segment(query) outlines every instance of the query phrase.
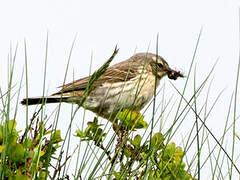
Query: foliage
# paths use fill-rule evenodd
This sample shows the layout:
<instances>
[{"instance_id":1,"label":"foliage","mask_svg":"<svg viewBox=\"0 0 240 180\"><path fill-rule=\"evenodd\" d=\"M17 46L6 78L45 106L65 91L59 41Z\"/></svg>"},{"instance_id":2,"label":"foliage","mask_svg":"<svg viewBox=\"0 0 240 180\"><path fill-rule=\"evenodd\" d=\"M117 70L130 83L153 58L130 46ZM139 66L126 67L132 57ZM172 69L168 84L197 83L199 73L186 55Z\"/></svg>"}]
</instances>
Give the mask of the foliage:
<instances>
[{"instance_id":1,"label":"foliage","mask_svg":"<svg viewBox=\"0 0 240 180\"><path fill-rule=\"evenodd\" d=\"M146 178L150 180L153 179L184 179L188 180L193 179L189 172L185 171L185 164L182 160L184 153L180 147L176 147L174 143L164 144L164 139L163 135L159 132L154 134L150 139L144 142L140 135L135 135L132 139L130 134L137 129L142 129L147 127L147 123L143 120L143 116L139 112L126 110L124 110L117 116L120 121L118 128L115 132L118 136L117 145L116 143L115 152L111 153L103 146L103 139L106 135L101 128L101 124L96 124L98 123L97 118L94 118L93 122L88 122L88 125L84 132L77 130L75 135L79 137L84 141L93 141L95 145L104 150L111 164L110 172L114 175L115 179L139 179ZM115 170L118 164L120 166L120 170ZM106 173L102 176L108 176Z\"/></svg>"},{"instance_id":2,"label":"foliage","mask_svg":"<svg viewBox=\"0 0 240 180\"><path fill-rule=\"evenodd\" d=\"M0 171L5 174L1 175L6 179L31 179L35 176L35 179L45 179L49 174L48 168L50 167L50 161L54 158L54 154L59 147L58 143L62 141L61 136L60 130L47 130L44 123L36 121L35 128L33 128L34 124L28 128L30 133L27 132L28 130L25 131L23 136L20 136L20 131L16 131L16 121L12 120L7 123L3 123L0 127L0 145L1 149L0 153L1 155L1 159ZM2 136L7 133L7 137Z\"/></svg>"},{"instance_id":3,"label":"foliage","mask_svg":"<svg viewBox=\"0 0 240 180\"><path fill-rule=\"evenodd\" d=\"M194 93L189 100L185 98L184 93L191 70L193 60L187 77L184 89L182 93L175 87L176 91L182 96L172 125L163 136L161 132L153 133L155 129L153 123L149 134L145 132L143 136L138 134L141 129L147 129L148 125L144 120L144 116L137 111L133 111L125 109L118 113L116 117L116 122L110 122L114 130L113 134L95 118L92 122L88 122L86 129L76 131L76 137L80 139L77 161L81 158L81 162L76 163L75 175L72 173L75 179L113 179L117 180L128 179L164 179L168 180L183 179L192 179L197 176L199 180L201 169L207 161L211 163L212 178L216 176L225 178L222 170L226 170L222 166L227 158L229 180L232 179L233 170L239 171L236 164L237 160L234 157L234 146L235 140L233 139L232 152L232 156L224 146L225 141L224 138L229 128L228 121L226 121L226 127L221 138L217 139L205 123L210 113L216 102L215 101L209 112L207 111L208 93L205 104L202 108L198 108L196 101L209 77L213 69L199 87L200 88L196 88L194 83ZM57 112L56 120L54 125L47 128L44 121L39 121L38 114L42 108L35 114L21 136L21 131L16 131L16 116L10 120L11 109L10 103L13 96L11 95L12 87L12 81L13 63L10 63L8 92L3 95L0 88L0 94L2 101L0 132L0 179L69 179L66 168L67 161L70 157L68 152L72 135L71 132L71 122L66 136L62 140L60 130L56 130L60 108ZM172 138L180 127L186 116L190 110L194 112L196 121L192 127L196 126L196 136L193 127L188 136L187 141L183 149L170 142ZM106 69L118 51L116 48L114 52L108 61L97 71L92 76L89 81L85 95L79 105L82 105L92 89L91 86L94 82ZM216 144L212 149L209 145L209 153L207 158L204 162L201 160L202 148L209 135L214 138ZM184 163L184 157L190 148L196 140L197 136L197 153L190 162ZM83 141L89 143L84 153L80 152L81 144ZM233 125L233 137L240 138ZM190 171L196 161L197 167L194 172ZM200 117L202 109L205 109L204 118ZM63 151L64 144L67 145L67 153ZM234 123L239 119L234 113ZM214 153L219 146L219 151L216 157ZM78 109L71 116L71 121L74 117ZM230 115L232 99L228 110ZM220 154L224 154L221 162L220 158ZM55 168L52 162L57 162ZM62 159L64 152L67 155ZM90 141L94 143L95 147L93 147ZM183 101L187 104L184 108ZM202 138L200 138L201 134L203 131ZM67 136L70 137L66 142ZM80 158L79 154L84 155ZM201 109L198 113L197 109ZM110 141L108 142L110 133ZM89 159L93 159L92 163ZM195 56L196 50L195 51L193 61ZM4 96L7 97L5 101Z\"/></svg>"},{"instance_id":4,"label":"foliage","mask_svg":"<svg viewBox=\"0 0 240 180\"><path fill-rule=\"evenodd\" d=\"M106 133L103 133L103 130L99 127L103 125L99 124L98 125L98 121L97 118L94 118L93 122L89 122L87 123L87 127L84 132L83 132L79 130L76 131L76 136L81 138L82 141L88 141L93 140L97 146L103 142L103 137L106 136Z\"/></svg>"},{"instance_id":5,"label":"foliage","mask_svg":"<svg viewBox=\"0 0 240 180\"><path fill-rule=\"evenodd\" d=\"M120 111L117 115L117 119L119 119L121 123L121 125L125 128L129 130L132 129L144 129L142 128L146 129L147 127L147 123L143 120L144 116L142 115L137 111L131 111L126 109L122 111Z\"/></svg>"}]
</instances>

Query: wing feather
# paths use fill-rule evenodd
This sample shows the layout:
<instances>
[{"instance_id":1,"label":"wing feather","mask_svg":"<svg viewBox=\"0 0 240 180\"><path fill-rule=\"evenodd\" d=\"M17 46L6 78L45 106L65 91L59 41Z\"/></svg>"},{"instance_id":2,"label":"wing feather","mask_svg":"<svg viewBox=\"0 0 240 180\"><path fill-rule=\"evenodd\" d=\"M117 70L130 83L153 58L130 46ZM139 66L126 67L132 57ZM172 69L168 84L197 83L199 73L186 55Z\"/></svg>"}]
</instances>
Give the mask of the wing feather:
<instances>
[{"instance_id":1,"label":"wing feather","mask_svg":"<svg viewBox=\"0 0 240 180\"><path fill-rule=\"evenodd\" d=\"M128 60L117 64L116 64L110 67L93 83L92 87L93 89L107 82L107 83L122 82L127 81L135 77L138 73L138 67L135 61L130 61L131 59ZM85 78L80 79L70 83L69 83L59 87L62 88L59 92L55 93L54 95L70 92L75 91L83 91L86 89L89 79L89 77L85 77Z\"/></svg>"}]
</instances>

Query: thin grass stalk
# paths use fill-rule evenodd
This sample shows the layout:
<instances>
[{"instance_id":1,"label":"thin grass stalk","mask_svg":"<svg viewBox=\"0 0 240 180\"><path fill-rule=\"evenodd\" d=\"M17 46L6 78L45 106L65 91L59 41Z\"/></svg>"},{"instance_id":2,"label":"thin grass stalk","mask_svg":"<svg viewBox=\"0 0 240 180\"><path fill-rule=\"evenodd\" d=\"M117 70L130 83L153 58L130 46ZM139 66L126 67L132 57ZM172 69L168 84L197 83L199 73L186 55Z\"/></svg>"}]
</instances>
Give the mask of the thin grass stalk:
<instances>
[{"instance_id":1,"label":"thin grass stalk","mask_svg":"<svg viewBox=\"0 0 240 180\"><path fill-rule=\"evenodd\" d=\"M26 89L25 87L26 91L26 105L28 105L28 62L27 55L27 51L26 38L24 41L24 50L25 66L25 79L26 83L25 81ZM26 121L25 119L26 123L26 128L28 131L28 106L26 106Z\"/></svg>"},{"instance_id":2,"label":"thin grass stalk","mask_svg":"<svg viewBox=\"0 0 240 180\"><path fill-rule=\"evenodd\" d=\"M233 165L236 171L240 174L240 170L239 169L233 161L229 154L227 152L221 145L217 139L208 127L201 118L201 116L200 118L197 114L198 118L204 126L208 132L213 138L214 140L219 146L226 155ZM185 98L183 96L183 99L191 109L194 113L194 110ZM175 88L177 92L178 91L180 93L177 88Z\"/></svg>"},{"instance_id":3,"label":"thin grass stalk","mask_svg":"<svg viewBox=\"0 0 240 180\"><path fill-rule=\"evenodd\" d=\"M229 105L227 116L224 128L222 137L221 142L222 146L223 145L224 139L227 131L227 127L230 115L231 109L233 98L233 94L232 94ZM217 157L217 161L215 162L218 162L220 157L221 151L221 149L219 149ZM216 172L217 164L215 164L214 171L213 172L213 176Z\"/></svg>"},{"instance_id":4,"label":"thin grass stalk","mask_svg":"<svg viewBox=\"0 0 240 180\"><path fill-rule=\"evenodd\" d=\"M239 78L240 68L240 7L239 10L239 24L238 22L239 28L239 54L237 70L236 80L235 87L234 103L234 107L233 124L232 141L232 154L231 156L233 160L234 158L235 148L235 144L236 128L236 121L237 105L238 107L237 103L238 99L237 101L238 89ZM230 179L232 179L232 174L233 164L231 164L229 176Z\"/></svg>"},{"instance_id":5,"label":"thin grass stalk","mask_svg":"<svg viewBox=\"0 0 240 180\"><path fill-rule=\"evenodd\" d=\"M45 87L46 81L47 67L48 51L48 33L47 35L46 42L45 53L44 70L43 87L42 97L45 97ZM34 166L33 169L37 168L39 163L41 150L42 146L43 135L44 129L43 124L42 124L39 130L40 131L40 135L37 153L37 158L35 163L34 164L35 168ZM40 122L44 123L44 115L45 117L44 111L44 107L41 112L41 120ZM34 170L33 177L31 178L35 179L37 176L37 174L39 172L36 172ZM42 104L44 104L46 100L43 99L42 102Z\"/></svg>"},{"instance_id":6,"label":"thin grass stalk","mask_svg":"<svg viewBox=\"0 0 240 180\"><path fill-rule=\"evenodd\" d=\"M77 171L79 162L80 155L81 145L82 141L80 140L79 139L79 143L78 147L79 146L78 150L77 161L76 163L74 177L78 176L77 175ZM84 108L83 112L83 116L82 120L81 131L85 130L84 129L84 125L85 119L86 110ZM91 54L89 69L89 77L91 74L92 65L93 59L93 51ZM83 156L82 162L84 161L84 157ZM85 156L85 153L84 154Z\"/></svg>"},{"instance_id":7,"label":"thin grass stalk","mask_svg":"<svg viewBox=\"0 0 240 180\"><path fill-rule=\"evenodd\" d=\"M69 54L66 68L65 72L64 77L63 85L65 85L67 75L70 62L70 61L72 54L76 39L77 36L76 35L73 41L72 46L71 46ZM53 124L54 124L52 130L53 130L51 134L55 131L56 131L59 118L61 106L61 100L58 106L58 111L57 109L55 120ZM66 139L67 136L69 131L69 127L63 141L63 144L60 151L61 153L63 150L63 149ZM53 178L55 178L57 174L56 170L55 169L53 176ZM57 161L57 165L58 164L62 163L60 161L60 156ZM70 123L71 125L71 121L72 123L73 118L71 118Z\"/></svg>"},{"instance_id":8,"label":"thin grass stalk","mask_svg":"<svg viewBox=\"0 0 240 180\"><path fill-rule=\"evenodd\" d=\"M197 145L197 163L198 175L198 179L200 179L200 153L201 155L200 151L199 132L198 122L198 118L195 112L196 117L195 115L195 119L196 129ZM195 95L197 94L195 94L196 88L196 67L195 65L194 76L194 108L196 113L197 111L197 100Z\"/></svg>"},{"instance_id":9,"label":"thin grass stalk","mask_svg":"<svg viewBox=\"0 0 240 180\"><path fill-rule=\"evenodd\" d=\"M200 40L201 35L202 33L202 29L201 29L199 34L198 37L196 45L194 51L192 59L188 73L186 77L187 78L182 92L181 94L181 98L178 105L176 112L176 115L175 115L173 124L169 129L166 134L169 134L167 141L167 143L169 142L171 138L170 139L171 135L170 137L171 132L177 121L179 116L178 114L182 103L183 99L182 97L184 96L186 89L189 79L193 64L195 60L196 55Z\"/></svg>"},{"instance_id":10,"label":"thin grass stalk","mask_svg":"<svg viewBox=\"0 0 240 180\"><path fill-rule=\"evenodd\" d=\"M12 48L10 45L10 53L8 61L9 66L8 69L8 89L6 99L6 106L5 105L4 110L6 107L6 112L4 114L5 118L5 127L4 125L5 134L3 134L3 144L5 144L5 147L2 152L1 155L2 163L1 161L2 170L0 173L1 180L2 179L4 179L5 167L6 157L6 153L8 149L9 139L8 140L9 134L9 128L10 114L11 96L12 87L13 75L14 67L17 53L18 45L16 45L16 50L15 48L14 56L12 56Z\"/></svg>"},{"instance_id":11,"label":"thin grass stalk","mask_svg":"<svg viewBox=\"0 0 240 180\"><path fill-rule=\"evenodd\" d=\"M64 141L64 143L67 138L67 134L68 136L67 147L65 155L65 159L68 159L69 148L70 146L71 138L72 132L71 134L72 130L71 132L72 126L72 124L74 117L78 110L78 107L75 111L74 113L73 109L73 103L71 106L71 118L68 128L66 135ZM61 178L64 178L65 171L66 169L66 165L65 165L62 173L63 177ZM74 72L73 74L73 82L74 80Z\"/></svg>"}]
</instances>

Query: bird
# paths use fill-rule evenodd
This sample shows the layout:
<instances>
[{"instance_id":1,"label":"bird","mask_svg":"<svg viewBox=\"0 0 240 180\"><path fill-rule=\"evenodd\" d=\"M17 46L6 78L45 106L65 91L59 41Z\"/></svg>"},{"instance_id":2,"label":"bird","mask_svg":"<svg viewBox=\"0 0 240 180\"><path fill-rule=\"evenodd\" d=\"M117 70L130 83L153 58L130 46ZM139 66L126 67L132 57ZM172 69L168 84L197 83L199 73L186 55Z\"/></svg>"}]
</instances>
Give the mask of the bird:
<instances>
[{"instance_id":1,"label":"bird","mask_svg":"<svg viewBox=\"0 0 240 180\"><path fill-rule=\"evenodd\" d=\"M112 121L114 120L118 112L125 109L129 109L133 111L139 111L144 108L153 97L155 90L160 83L161 79L166 76L170 79L175 80L179 77L185 77L181 72L171 69L163 57L152 53L136 53L128 59L114 65L108 67L102 75L92 83L91 91L85 99L83 103L81 104L83 98L91 76L85 77L67 84L60 86L61 90L49 96L43 97L34 97L26 98L21 101L21 104L26 105L32 105L64 102L69 103L79 104L84 108L93 112L99 116Z\"/></svg>"}]
</instances>

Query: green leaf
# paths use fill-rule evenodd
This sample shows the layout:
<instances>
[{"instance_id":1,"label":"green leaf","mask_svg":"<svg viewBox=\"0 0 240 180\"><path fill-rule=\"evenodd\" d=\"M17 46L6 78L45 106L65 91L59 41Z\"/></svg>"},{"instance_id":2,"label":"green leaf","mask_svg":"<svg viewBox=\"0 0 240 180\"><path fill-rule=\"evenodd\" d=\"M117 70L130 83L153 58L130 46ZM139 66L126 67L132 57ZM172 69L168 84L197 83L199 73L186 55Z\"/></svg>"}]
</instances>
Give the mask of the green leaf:
<instances>
[{"instance_id":1,"label":"green leaf","mask_svg":"<svg viewBox=\"0 0 240 180\"><path fill-rule=\"evenodd\" d=\"M182 158L184 154L184 152L183 152L181 147L177 147L176 146L174 155L175 157L175 162L177 163L181 163L182 162Z\"/></svg>"},{"instance_id":2,"label":"green leaf","mask_svg":"<svg viewBox=\"0 0 240 180\"><path fill-rule=\"evenodd\" d=\"M47 171L40 171L39 174L38 180L39 178L39 180L43 180L47 179L47 178L49 174Z\"/></svg>"},{"instance_id":3,"label":"green leaf","mask_svg":"<svg viewBox=\"0 0 240 180\"><path fill-rule=\"evenodd\" d=\"M9 159L10 157L12 161L15 162L23 162L25 161L24 156L25 158L25 150L22 144L14 144L16 145L11 145L9 148L9 153L8 151Z\"/></svg>"},{"instance_id":4,"label":"green leaf","mask_svg":"<svg viewBox=\"0 0 240 180\"><path fill-rule=\"evenodd\" d=\"M147 129L148 126L147 122L146 122L142 120L138 120L136 123L135 128L138 129Z\"/></svg>"},{"instance_id":5,"label":"green leaf","mask_svg":"<svg viewBox=\"0 0 240 180\"><path fill-rule=\"evenodd\" d=\"M103 125L102 124L98 124L98 121L96 117L95 117L93 121L92 122L88 122L87 125L88 125L86 129L85 129L83 133L81 130L77 130L76 132L76 136L81 138L82 141L88 141L92 140L96 143L94 144L98 144L103 141L102 137L106 136L106 133L103 133L103 130L99 127Z\"/></svg>"},{"instance_id":6,"label":"green leaf","mask_svg":"<svg viewBox=\"0 0 240 180\"><path fill-rule=\"evenodd\" d=\"M166 154L170 157L173 157L176 150L175 142L174 144L173 142L171 143L166 146L165 153Z\"/></svg>"},{"instance_id":7,"label":"green leaf","mask_svg":"<svg viewBox=\"0 0 240 180\"><path fill-rule=\"evenodd\" d=\"M76 135L74 135L81 138L85 137L83 132L81 130L77 130L75 131Z\"/></svg>"},{"instance_id":8,"label":"green leaf","mask_svg":"<svg viewBox=\"0 0 240 180\"><path fill-rule=\"evenodd\" d=\"M136 135L132 141L131 139L131 144L136 147L139 148L141 144L141 141L142 139L140 135Z\"/></svg>"},{"instance_id":9,"label":"green leaf","mask_svg":"<svg viewBox=\"0 0 240 180\"><path fill-rule=\"evenodd\" d=\"M23 142L23 146L26 148L33 148L33 144L32 139L28 138L25 138Z\"/></svg>"},{"instance_id":10,"label":"green leaf","mask_svg":"<svg viewBox=\"0 0 240 180\"><path fill-rule=\"evenodd\" d=\"M158 150L162 148L163 146L164 137L161 133L158 133L154 134L154 135L151 139L151 148Z\"/></svg>"},{"instance_id":11,"label":"green leaf","mask_svg":"<svg viewBox=\"0 0 240 180\"><path fill-rule=\"evenodd\" d=\"M113 175L115 176L116 180L119 180L120 178L120 173L119 173L115 171L113 171Z\"/></svg>"},{"instance_id":12,"label":"green leaf","mask_svg":"<svg viewBox=\"0 0 240 180\"><path fill-rule=\"evenodd\" d=\"M15 130L16 126L16 122L17 121L11 120L9 122L8 129L9 127L9 132L16 132L16 128Z\"/></svg>"},{"instance_id":13,"label":"green leaf","mask_svg":"<svg viewBox=\"0 0 240 180\"><path fill-rule=\"evenodd\" d=\"M14 178L14 180L30 180L30 177L29 179L27 175L17 174Z\"/></svg>"},{"instance_id":14,"label":"green leaf","mask_svg":"<svg viewBox=\"0 0 240 180\"><path fill-rule=\"evenodd\" d=\"M131 157L132 153L131 154L131 150L127 145L124 149L124 154L127 158Z\"/></svg>"},{"instance_id":15,"label":"green leaf","mask_svg":"<svg viewBox=\"0 0 240 180\"><path fill-rule=\"evenodd\" d=\"M5 147L4 145L0 145L0 153L2 153L2 152Z\"/></svg>"},{"instance_id":16,"label":"green leaf","mask_svg":"<svg viewBox=\"0 0 240 180\"><path fill-rule=\"evenodd\" d=\"M140 129L146 128L148 127L147 123L143 120L144 118L144 116L139 113L141 112L135 111L131 111L127 109L123 110L123 111L118 113L117 115L117 119L118 119L122 122L122 126L128 129L135 129L133 128Z\"/></svg>"},{"instance_id":17,"label":"green leaf","mask_svg":"<svg viewBox=\"0 0 240 180\"><path fill-rule=\"evenodd\" d=\"M58 143L62 141L63 141L61 137L61 131L60 130L56 130L51 136L50 140L54 143Z\"/></svg>"}]
</instances>

